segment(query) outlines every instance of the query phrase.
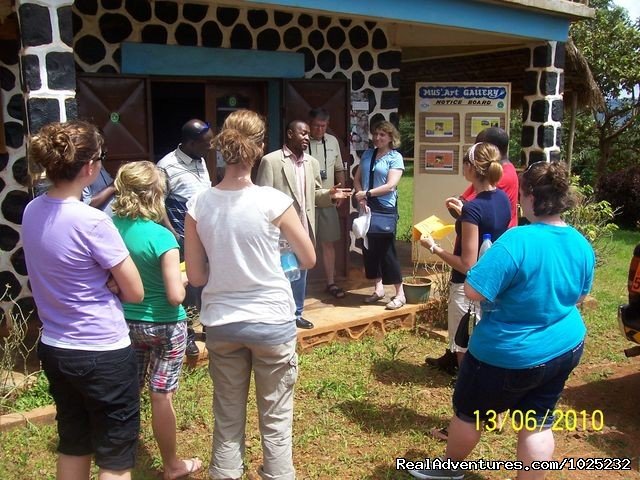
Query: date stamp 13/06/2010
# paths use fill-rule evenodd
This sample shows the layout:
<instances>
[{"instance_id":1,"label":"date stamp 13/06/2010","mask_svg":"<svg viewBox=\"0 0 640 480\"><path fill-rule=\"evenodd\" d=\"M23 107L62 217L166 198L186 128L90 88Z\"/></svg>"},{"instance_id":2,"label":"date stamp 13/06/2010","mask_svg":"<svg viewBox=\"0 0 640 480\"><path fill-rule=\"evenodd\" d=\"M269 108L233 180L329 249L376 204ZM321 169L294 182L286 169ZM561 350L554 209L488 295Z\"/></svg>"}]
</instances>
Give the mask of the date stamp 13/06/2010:
<instances>
[{"instance_id":1,"label":"date stamp 13/06/2010","mask_svg":"<svg viewBox=\"0 0 640 480\"><path fill-rule=\"evenodd\" d=\"M498 412L489 409L486 413L478 410L474 411L474 417L476 430L490 432L495 431L500 432L506 429L510 429L516 432L525 431L542 431L551 419L551 431L601 431L604 427L604 413L598 409L591 412L584 410L579 411L571 409L566 410L560 409L546 411L545 417L541 419L534 410L507 410L503 412Z\"/></svg>"}]
</instances>

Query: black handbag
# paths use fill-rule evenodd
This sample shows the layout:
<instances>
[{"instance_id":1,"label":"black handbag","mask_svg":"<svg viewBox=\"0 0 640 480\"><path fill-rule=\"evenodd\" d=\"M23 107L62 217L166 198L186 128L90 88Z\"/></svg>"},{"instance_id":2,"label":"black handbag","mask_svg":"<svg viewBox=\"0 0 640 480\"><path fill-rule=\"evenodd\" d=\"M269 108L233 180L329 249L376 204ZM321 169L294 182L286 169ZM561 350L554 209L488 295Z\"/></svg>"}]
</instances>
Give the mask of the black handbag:
<instances>
[{"instance_id":1,"label":"black handbag","mask_svg":"<svg viewBox=\"0 0 640 480\"><path fill-rule=\"evenodd\" d=\"M470 302L467 313L463 315L456 331L454 339L456 345L462 348L467 348L469 343L470 338L472 331L475 326L476 322L476 318L475 305Z\"/></svg>"},{"instance_id":2,"label":"black handbag","mask_svg":"<svg viewBox=\"0 0 640 480\"><path fill-rule=\"evenodd\" d=\"M373 235L384 235L395 236L398 218L398 216L396 208L389 208L381 205L377 198L369 198L367 201L371 211L371 216L368 234ZM373 182L375 162L375 158L377 153L377 149L375 149L371 158L371 162L369 180L369 189L373 188Z\"/></svg>"}]
</instances>

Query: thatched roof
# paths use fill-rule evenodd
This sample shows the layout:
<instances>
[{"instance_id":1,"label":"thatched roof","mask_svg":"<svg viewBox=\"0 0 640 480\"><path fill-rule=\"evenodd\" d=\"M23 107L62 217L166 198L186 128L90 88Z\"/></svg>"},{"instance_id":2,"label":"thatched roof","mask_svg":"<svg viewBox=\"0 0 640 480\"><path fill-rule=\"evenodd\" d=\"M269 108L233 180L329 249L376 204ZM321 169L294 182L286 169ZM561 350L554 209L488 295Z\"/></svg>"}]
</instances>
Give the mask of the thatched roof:
<instances>
[{"instance_id":1,"label":"thatched roof","mask_svg":"<svg viewBox=\"0 0 640 480\"><path fill-rule=\"evenodd\" d=\"M567 73L570 64L574 73L581 76L582 83L578 79L574 79L573 91L579 88L583 91L578 91L579 104L588 107L598 108L603 107L605 102L602 93L593 76L587 61L570 37L566 45L566 53Z\"/></svg>"},{"instance_id":2,"label":"thatched roof","mask_svg":"<svg viewBox=\"0 0 640 480\"><path fill-rule=\"evenodd\" d=\"M510 50L504 50L403 62L401 69L401 82L400 91L402 112L409 113L414 111L415 99L415 83L440 81L459 82L510 82L512 86L512 106L516 107L522 104L526 69L530 66L530 48L517 48ZM577 94L579 108L597 107L604 104L603 98L590 70L586 60L570 39L566 44L564 87L565 94Z\"/></svg>"}]
</instances>

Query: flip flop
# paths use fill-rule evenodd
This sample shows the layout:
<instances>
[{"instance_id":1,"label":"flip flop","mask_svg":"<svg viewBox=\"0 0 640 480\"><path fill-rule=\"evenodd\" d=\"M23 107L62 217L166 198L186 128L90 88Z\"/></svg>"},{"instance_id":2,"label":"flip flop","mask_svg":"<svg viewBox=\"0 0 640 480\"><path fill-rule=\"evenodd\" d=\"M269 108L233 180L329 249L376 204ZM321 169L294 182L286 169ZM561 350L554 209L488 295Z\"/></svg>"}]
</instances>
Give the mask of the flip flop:
<instances>
[{"instance_id":1,"label":"flip flop","mask_svg":"<svg viewBox=\"0 0 640 480\"><path fill-rule=\"evenodd\" d=\"M340 299L345 297L345 291L334 283L326 286L326 292L330 293L334 298Z\"/></svg>"},{"instance_id":2,"label":"flip flop","mask_svg":"<svg viewBox=\"0 0 640 480\"><path fill-rule=\"evenodd\" d=\"M446 427L444 428L433 428L430 432L432 436L440 440L447 441L448 439L448 431Z\"/></svg>"},{"instance_id":3,"label":"flip flop","mask_svg":"<svg viewBox=\"0 0 640 480\"><path fill-rule=\"evenodd\" d=\"M194 458L186 459L184 460L184 464L187 468L187 470L176 475L177 476L165 477L162 478L168 478L171 480L176 480L188 477L193 474L201 470L203 465L201 460L195 456Z\"/></svg>"}]
</instances>

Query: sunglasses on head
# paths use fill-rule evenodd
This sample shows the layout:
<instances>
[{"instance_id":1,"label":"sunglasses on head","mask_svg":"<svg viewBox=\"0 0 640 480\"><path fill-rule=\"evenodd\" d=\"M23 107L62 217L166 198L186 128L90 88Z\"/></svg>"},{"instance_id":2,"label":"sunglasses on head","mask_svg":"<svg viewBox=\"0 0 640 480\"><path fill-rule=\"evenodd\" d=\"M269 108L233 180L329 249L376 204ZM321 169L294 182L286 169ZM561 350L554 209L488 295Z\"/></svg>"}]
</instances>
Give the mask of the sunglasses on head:
<instances>
[{"instance_id":1,"label":"sunglasses on head","mask_svg":"<svg viewBox=\"0 0 640 480\"><path fill-rule=\"evenodd\" d=\"M535 165L541 164L548 163L546 160L540 160L542 161L537 161L530 164L527 167L524 171L523 173L525 173L527 172Z\"/></svg>"},{"instance_id":2,"label":"sunglasses on head","mask_svg":"<svg viewBox=\"0 0 640 480\"><path fill-rule=\"evenodd\" d=\"M197 135L201 135L207 132L211 127L210 123L209 122L205 122L202 126L195 130Z\"/></svg>"}]
</instances>

